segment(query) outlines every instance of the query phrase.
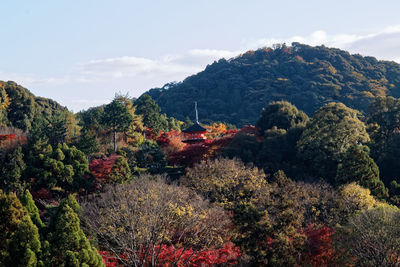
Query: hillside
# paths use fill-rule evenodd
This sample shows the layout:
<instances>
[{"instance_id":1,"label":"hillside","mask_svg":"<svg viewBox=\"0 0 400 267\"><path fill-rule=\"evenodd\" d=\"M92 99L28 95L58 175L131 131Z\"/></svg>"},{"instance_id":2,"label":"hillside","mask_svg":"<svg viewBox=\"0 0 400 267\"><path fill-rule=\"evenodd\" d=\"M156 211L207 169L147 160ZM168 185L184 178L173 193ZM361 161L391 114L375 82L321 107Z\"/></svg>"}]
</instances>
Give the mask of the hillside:
<instances>
[{"instance_id":1,"label":"hillside","mask_svg":"<svg viewBox=\"0 0 400 267\"><path fill-rule=\"evenodd\" d=\"M16 127L26 131L29 130L33 121L37 116L50 115L56 111L62 111L67 109L53 100L35 96L27 89L11 81L5 82L0 80L0 125L6 125Z\"/></svg>"},{"instance_id":2,"label":"hillside","mask_svg":"<svg viewBox=\"0 0 400 267\"><path fill-rule=\"evenodd\" d=\"M193 119L194 115L193 102L198 101L200 118L231 123L239 126L250 123L254 124L262 109L271 101L286 100L292 103L309 115L326 103L334 101L342 102L348 106L365 112L369 104L377 96L389 96L400 97L400 65L394 62L380 61L373 57L364 57L360 55L353 55L343 50L321 46L313 47L293 42L292 46L278 45L273 48L266 48L248 52L228 60L222 59L207 66L205 70L195 75L186 78L183 82L168 84L161 88L154 88L147 92L159 105L167 115L183 120L188 116Z\"/></svg>"}]
</instances>

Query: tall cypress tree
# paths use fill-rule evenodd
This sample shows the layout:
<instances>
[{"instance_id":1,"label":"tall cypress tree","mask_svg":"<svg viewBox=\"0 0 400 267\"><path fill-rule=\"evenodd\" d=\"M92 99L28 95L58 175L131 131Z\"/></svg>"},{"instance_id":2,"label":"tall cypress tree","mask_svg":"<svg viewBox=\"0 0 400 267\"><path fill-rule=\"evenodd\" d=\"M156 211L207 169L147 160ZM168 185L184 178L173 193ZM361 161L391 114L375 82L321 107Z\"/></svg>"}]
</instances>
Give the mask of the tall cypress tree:
<instances>
[{"instance_id":1,"label":"tall cypress tree","mask_svg":"<svg viewBox=\"0 0 400 267\"><path fill-rule=\"evenodd\" d=\"M39 237L38 228L33 223L28 213L24 208L14 193L7 194L0 191L0 266L38 266L38 259L37 255L40 253L41 245Z\"/></svg>"},{"instance_id":2,"label":"tall cypress tree","mask_svg":"<svg viewBox=\"0 0 400 267\"><path fill-rule=\"evenodd\" d=\"M71 195L68 199L61 201L61 202L51 223L49 229L49 234L48 238L50 245L50 252L51 256L48 263L54 266L104 266L102 258L97 252L96 248L92 247L85 235L80 227L80 221L76 212L78 212L80 208L78 204L74 198Z\"/></svg>"},{"instance_id":3,"label":"tall cypress tree","mask_svg":"<svg viewBox=\"0 0 400 267\"><path fill-rule=\"evenodd\" d=\"M26 210L29 214L33 223L40 229L44 227L44 224L41 219L39 215L39 211L33 199L31 194L30 194L29 190L25 190L24 194L22 194L19 198L21 203Z\"/></svg>"}]
</instances>

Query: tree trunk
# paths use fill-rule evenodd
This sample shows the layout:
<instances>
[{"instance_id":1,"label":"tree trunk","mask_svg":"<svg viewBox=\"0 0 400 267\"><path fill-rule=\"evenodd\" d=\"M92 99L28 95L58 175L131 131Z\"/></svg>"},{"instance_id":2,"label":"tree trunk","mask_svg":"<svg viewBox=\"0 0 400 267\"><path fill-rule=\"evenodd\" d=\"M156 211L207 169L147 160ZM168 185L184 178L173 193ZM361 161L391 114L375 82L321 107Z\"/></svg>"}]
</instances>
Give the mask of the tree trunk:
<instances>
[{"instance_id":1,"label":"tree trunk","mask_svg":"<svg viewBox=\"0 0 400 267\"><path fill-rule=\"evenodd\" d=\"M113 137L114 151L116 154L117 150L117 139L116 141L117 138L116 133L117 135L116 130L114 130Z\"/></svg>"}]
</instances>

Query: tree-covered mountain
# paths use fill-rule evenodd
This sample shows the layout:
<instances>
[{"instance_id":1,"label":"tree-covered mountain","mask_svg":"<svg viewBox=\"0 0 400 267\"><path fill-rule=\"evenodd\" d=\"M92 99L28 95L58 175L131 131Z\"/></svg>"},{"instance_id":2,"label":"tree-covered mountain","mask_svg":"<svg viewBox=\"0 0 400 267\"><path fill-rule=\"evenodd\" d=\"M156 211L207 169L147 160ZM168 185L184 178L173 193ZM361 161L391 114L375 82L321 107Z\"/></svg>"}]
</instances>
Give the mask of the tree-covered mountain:
<instances>
[{"instance_id":1,"label":"tree-covered mountain","mask_svg":"<svg viewBox=\"0 0 400 267\"><path fill-rule=\"evenodd\" d=\"M27 89L11 81L6 82L4 81L0 81L0 124L16 127L25 131L30 129L33 121L36 117L51 115L58 111L64 111L67 109L53 100L35 96Z\"/></svg>"},{"instance_id":2,"label":"tree-covered mountain","mask_svg":"<svg viewBox=\"0 0 400 267\"><path fill-rule=\"evenodd\" d=\"M194 101L198 102L200 118L215 121L222 121L242 125L250 123L254 124L262 109L271 101L287 100L309 115L325 104L334 101L343 103L348 106L365 112L368 106L376 96L389 96L400 97L400 65L394 62L382 61L370 56L353 55L343 50L321 46L314 47L294 42L291 46L276 45L272 48L265 48L247 52L229 60L222 59L206 67L204 71L189 77L179 83L169 83L162 87L149 90L146 94L150 95L167 115L183 120L188 116L194 118Z\"/></svg>"}]
</instances>

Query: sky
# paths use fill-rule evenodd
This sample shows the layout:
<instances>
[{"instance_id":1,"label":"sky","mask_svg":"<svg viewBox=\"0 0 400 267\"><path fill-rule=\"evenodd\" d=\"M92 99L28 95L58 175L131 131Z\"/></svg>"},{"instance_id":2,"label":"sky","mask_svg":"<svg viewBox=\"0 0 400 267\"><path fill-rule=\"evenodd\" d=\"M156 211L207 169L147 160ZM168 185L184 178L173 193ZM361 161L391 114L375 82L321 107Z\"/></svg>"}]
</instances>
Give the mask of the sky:
<instances>
[{"instance_id":1,"label":"sky","mask_svg":"<svg viewBox=\"0 0 400 267\"><path fill-rule=\"evenodd\" d=\"M109 103L118 92L135 98L151 88L160 87L169 82L180 81L204 69L208 65L221 58L229 59L247 51L280 43L290 44L294 41L311 45L323 45L344 49L351 52L386 60L392 60L400 63L400 0L338 0L334 1L294 0L279 1L259 0L98 0L0 0L0 80L12 80L27 88L36 95L51 98L75 112L94 106Z\"/></svg>"}]
</instances>

